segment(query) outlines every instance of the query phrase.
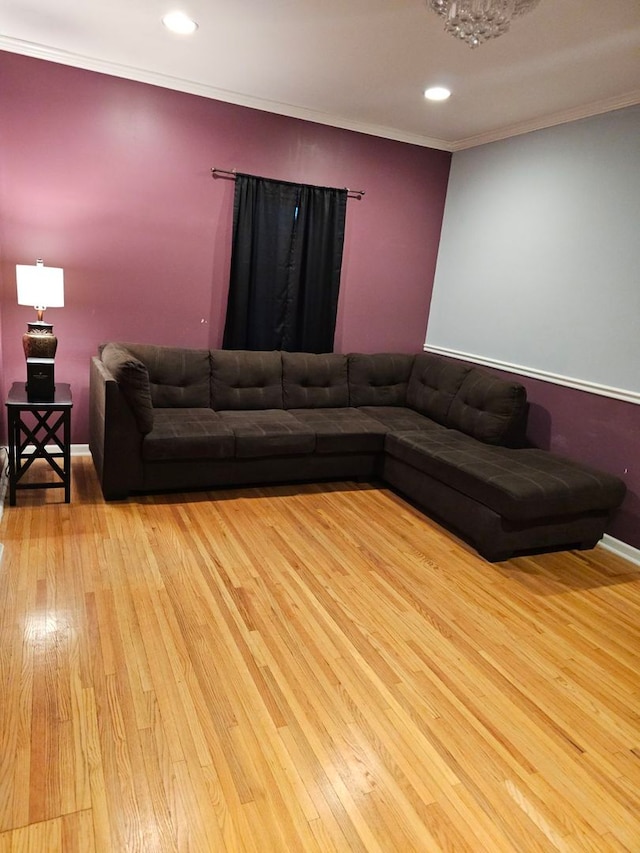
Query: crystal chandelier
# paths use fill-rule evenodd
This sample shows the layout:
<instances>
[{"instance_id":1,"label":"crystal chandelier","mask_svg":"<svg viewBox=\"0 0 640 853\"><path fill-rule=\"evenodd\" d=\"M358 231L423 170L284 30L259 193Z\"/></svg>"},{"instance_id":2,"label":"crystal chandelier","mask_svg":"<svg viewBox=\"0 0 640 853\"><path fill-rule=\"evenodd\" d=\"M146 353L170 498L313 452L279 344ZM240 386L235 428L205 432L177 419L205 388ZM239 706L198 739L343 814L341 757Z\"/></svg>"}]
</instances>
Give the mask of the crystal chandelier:
<instances>
[{"instance_id":1,"label":"crystal chandelier","mask_svg":"<svg viewBox=\"0 0 640 853\"><path fill-rule=\"evenodd\" d=\"M507 32L512 18L519 16L531 10L540 0L427 0L429 7L445 19L445 30L474 48L491 38L495 38Z\"/></svg>"}]
</instances>

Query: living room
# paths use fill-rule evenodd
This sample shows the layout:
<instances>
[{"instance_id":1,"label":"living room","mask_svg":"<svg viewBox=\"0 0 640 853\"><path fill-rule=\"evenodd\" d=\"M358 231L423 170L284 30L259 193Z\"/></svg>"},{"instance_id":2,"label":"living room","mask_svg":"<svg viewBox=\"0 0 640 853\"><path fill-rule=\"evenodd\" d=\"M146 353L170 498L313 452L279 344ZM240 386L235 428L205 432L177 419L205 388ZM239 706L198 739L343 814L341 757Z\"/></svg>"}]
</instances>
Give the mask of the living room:
<instances>
[{"instance_id":1,"label":"living room","mask_svg":"<svg viewBox=\"0 0 640 853\"><path fill-rule=\"evenodd\" d=\"M15 266L43 258L47 265L65 268L65 306L46 312L59 340L55 377L73 388L72 444L81 453L89 434L89 362L102 342L121 341L200 348L219 348L223 337L230 259L234 184L232 176L212 175L212 168L365 191L348 200L340 296L334 351L342 353L439 351L454 358L475 358L475 363L524 384L530 405L527 438L533 444L619 476L627 487L625 500L608 527L605 546L620 576L625 561L630 598L617 601L621 609L631 608L636 592L630 590L640 555L640 429L639 340L631 324L639 314L640 246L636 238L640 192L640 110L639 101L467 149L446 150L206 97L105 71L79 67L58 58L6 48L0 52L0 251L0 388L5 398L12 383L26 376L21 337L33 311L16 304ZM486 299L473 295L462 249L488 218L495 222L505 254L495 270L488 267L494 247L473 254ZM565 305L558 305L547 285L551 261L560 267L570 290ZM549 597L561 587L557 556L544 566L521 564L545 575ZM536 186L554 190L539 208L527 210L527 194ZM39 511L36 491L5 512L4 524L11 513ZM202 548L207 540L200 500L193 520ZM89 483L90 469L83 468L78 493L99 500ZM522 318L530 318L541 345L536 355ZM362 849L400 849L378 843L362 830ZM401 506L403 536L409 536L416 519ZM175 506L176 538L183 540L185 519ZM588 250L598 245L606 265L597 269ZM464 584L474 583L467 553L463 552ZM6 818L0 832L29 824ZM445 560L446 539L439 539L434 553ZM269 529L253 516L250 523L267 538ZM340 499L329 493L319 515ZM545 313L564 325L543 327ZM613 327L605 310L613 305L618 322ZM591 333L595 357L589 358L587 333ZM576 584L578 562L573 561L569 575ZM574 255L581 240L587 261ZM603 246L603 221L612 227ZM122 529L135 536L135 529L122 519ZM382 518L389 507L372 505ZM483 203L469 211L471 196ZM586 572L596 588L593 565ZM1 442L8 442L4 420Z\"/></svg>"},{"instance_id":2,"label":"living room","mask_svg":"<svg viewBox=\"0 0 640 853\"><path fill-rule=\"evenodd\" d=\"M211 176L210 168L241 166L249 173L366 189L363 199L349 199L335 350L339 352L416 352L424 347L452 154L364 135L13 54L2 53L3 115L8 117L2 144L4 165L3 214L2 320L3 392L25 371L20 337L29 318L15 300L15 263L31 263L32 244L48 265L65 267L65 309L49 311L60 341L56 367L74 387L73 443L88 443L87 364L101 342L127 340L180 346L219 347L224 329L234 181ZM628 388L628 400L604 396L578 380L573 388L547 381L520 374L532 404L529 439L538 446L560 452L624 477L629 493L609 532L613 538L636 549L640 546L640 502L637 388ZM590 169L606 168L633 193L638 153L632 143L638 132L639 109L632 107L537 133L541 146L571 147ZM637 295L628 278L636 263L636 243L627 239L617 275L607 281L607 300L620 302L620 316L633 317ZM526 136L492 144L522 175L544 166ZM607 328L596 330L627 365L635 364L633 353ZM452 155L461 165L475 155L478 176L485 171L484 148ZM627 207L603 212L633 230L635 211ZM548 237L547 253L563 247L563 232ZM535 280L537 263L544 270L544 260L531 259L526 280ZM514 364L540 368L515 350ZM562 171L555 170L555 192L562 197ZM518 312L518 281L514 277L513 316ZM566 326L564 344L570 354L573 330ZM592 202L600 212L607 200L601 193ZM572 198L564 215L570 223ZM628 152L622 159L611 148ZM587 247L594 235L583 235ZM514 194L522 191L514 178Z\"/></svg>"}]
</instances>

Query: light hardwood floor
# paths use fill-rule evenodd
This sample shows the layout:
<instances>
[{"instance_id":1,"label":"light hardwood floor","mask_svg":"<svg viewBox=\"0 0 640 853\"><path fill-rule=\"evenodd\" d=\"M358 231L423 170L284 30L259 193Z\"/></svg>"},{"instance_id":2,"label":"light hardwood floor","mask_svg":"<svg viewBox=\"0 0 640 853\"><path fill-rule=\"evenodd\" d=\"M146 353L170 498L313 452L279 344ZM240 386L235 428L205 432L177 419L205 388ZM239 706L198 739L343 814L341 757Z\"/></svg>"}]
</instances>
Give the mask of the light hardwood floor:
<instances>
[{"instance_id":1,"label":"light hardwood floor","mask_svg":"<svg viewBox=\"0 0 640 853\"><path fill-rule=\"evenodd\" d=\"M286 487L138 498L108 505L102 500L89 458L75 458L71 505L56 491L19 492L17 508L5 508L0 537L5 546L0 571L0 852L241 851L473 851L640 851L640 570L604 551L548 555L491 565L386 489L360 484Z\"/></svg>"}]
</instances>

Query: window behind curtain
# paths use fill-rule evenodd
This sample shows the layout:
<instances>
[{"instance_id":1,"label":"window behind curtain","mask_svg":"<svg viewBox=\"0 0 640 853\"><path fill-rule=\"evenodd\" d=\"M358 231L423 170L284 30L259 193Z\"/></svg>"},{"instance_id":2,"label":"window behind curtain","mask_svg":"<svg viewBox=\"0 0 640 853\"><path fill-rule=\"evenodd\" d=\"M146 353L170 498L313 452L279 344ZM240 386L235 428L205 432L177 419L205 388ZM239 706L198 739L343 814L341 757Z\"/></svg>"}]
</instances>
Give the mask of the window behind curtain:
<instances>
[{"instance_id":1,"label":"window behind curtain","mask_svg":"<svg viewBox=\"0 0 640 853\"><path fill-rule=\"evenodd\" d=\"M223 347L229 349L331 352L333 347L344 238L347 191L273 181L268 179L238 174L236 178L230 284Z\"/></svg>"}]
</instances>

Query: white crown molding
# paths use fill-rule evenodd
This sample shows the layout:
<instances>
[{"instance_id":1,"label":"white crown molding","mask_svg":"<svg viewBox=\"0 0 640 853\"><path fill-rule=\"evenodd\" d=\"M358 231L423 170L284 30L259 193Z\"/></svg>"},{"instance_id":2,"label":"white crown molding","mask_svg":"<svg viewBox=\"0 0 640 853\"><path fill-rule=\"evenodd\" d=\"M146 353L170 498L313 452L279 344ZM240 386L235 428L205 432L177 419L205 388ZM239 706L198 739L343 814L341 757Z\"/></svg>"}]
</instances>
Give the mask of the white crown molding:
<instances>
[{"instance_id":1,"label":"white crown molding","mask_svg":"<svg viewBox=\"0 0 640 853\"><path fill-rule=\"evenodd\" d=\"M0 50L15 53L109 75L119 77L250 108L392 140L449 152L453 150L451 143L438 139L401 131L394 128L364 123L289 104L266 100L176 77L56 49L30 42L6 37L0 35Z\"/></svg>"},{"instance_id":2,"label":"white crown molding","mask_svg":"<svg viewBox=\"0 0 640 853\"><path fill-rule=\"evenodd\" d=\"M0 35L0 50L6 51L153 85L259 110L410 144L445 151L451 153L623 108L640 103L640 90L527 121L506 126L497 130L451 141L401 131L395 128L365 123L285 103L271 101L136 67L98 59L23 40L16 39Z\"/></svg>"},{"instance_id":3,"label":"white crown molding","mask_svg":"<svg viewBox=\"0 0 640 853\"><path fill-rule=\"evenodd\" d=\"M569 377L526 366L505 362L491 358L437 346L432 346L425 343L423 347L424 351L446 356L468 362L476 363L481 365L532 378L590 393L640 405L640 392L632 391L599 384L573 377Z\"/></svg>"},{"instance_id":4,"label":"white crown molding","mask_svg":"<svg viewBox=\"0 0 640 853\"><path fill-rule=\"evenodd\" d=\"M450 150L454 152L476 147L481 145L575 121L636 105L640 102L640 88L623 95L590 103L582 106L524 122L513 124L500 129L458 140L450 144Z\"/></svg>"},{"instance_id":5,"label":"white crown molding","mask_svg":"<svg viewBox=\"0 0 640 853\"><path fill-rule=\"evenodd\" d=\"M640 550L630 545L607 534L605 534L600 542L598 546L636 565L640 566Z\"/></svg>"}]
</instances>

